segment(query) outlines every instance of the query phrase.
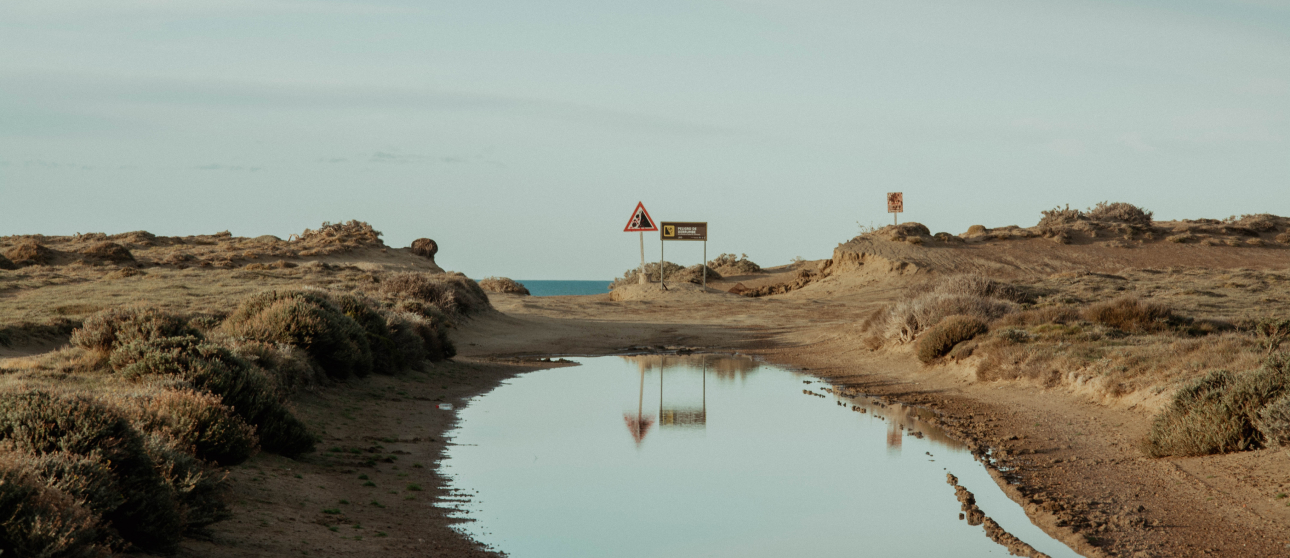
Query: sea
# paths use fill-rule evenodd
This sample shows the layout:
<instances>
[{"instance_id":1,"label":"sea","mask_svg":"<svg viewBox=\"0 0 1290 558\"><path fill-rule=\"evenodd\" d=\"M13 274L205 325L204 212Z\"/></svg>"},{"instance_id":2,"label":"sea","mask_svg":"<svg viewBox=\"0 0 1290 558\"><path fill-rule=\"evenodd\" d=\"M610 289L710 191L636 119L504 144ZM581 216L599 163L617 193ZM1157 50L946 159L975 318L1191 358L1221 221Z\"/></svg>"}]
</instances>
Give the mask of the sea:
<instances>
[{"instance_id":1,"label":"sea","mask_svg":"<svg viewBox=\"0 0 1290 558\"><path fill-rule=\"evenodd\" d=\"M594 295L607 293L612 281L596 280L516 280L527 288L532 296Z\"/></svg>"}]
</instances>

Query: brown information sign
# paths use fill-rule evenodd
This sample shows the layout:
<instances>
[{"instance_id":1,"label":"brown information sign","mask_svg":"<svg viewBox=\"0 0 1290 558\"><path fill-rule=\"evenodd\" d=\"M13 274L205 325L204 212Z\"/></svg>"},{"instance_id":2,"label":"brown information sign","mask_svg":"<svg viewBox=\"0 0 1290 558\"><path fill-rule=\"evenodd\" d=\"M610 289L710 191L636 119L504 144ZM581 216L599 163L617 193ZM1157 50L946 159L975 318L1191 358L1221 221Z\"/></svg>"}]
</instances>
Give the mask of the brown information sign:
<instances>
[{"instance_id":1,"label":"brown information sign","mask_svg":"<svg viewBox=\"0 0 1290 558\"><path fill-rule=\"evenodd\" d=\"M665 241L676 240L703 241L707 240L707 222L662 222L660 227L661 239Z\"/></svg>"},{"instance_id":2,"label":"brown information sign","mask_svg":"<svg viewBox=\"0 0 1290 558\"><path fill-rule=\"evenodd\" d=\"M903 192L891 192L887 194L888 213L903 213Z\"/></svg>"}]
</instances>

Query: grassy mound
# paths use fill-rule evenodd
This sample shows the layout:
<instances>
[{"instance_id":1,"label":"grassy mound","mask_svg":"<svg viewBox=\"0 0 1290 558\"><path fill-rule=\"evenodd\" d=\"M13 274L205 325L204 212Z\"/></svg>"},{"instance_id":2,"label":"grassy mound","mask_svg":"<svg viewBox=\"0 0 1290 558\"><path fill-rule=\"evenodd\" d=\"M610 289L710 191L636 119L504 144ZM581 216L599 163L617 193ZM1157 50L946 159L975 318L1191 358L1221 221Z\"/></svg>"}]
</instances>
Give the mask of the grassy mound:
<instances>
[{"instance_id":1,"label":"grassy mound","mask_svg":"<svg viewBox=\"0 0 1290 558\"><path fill-rule=\"evenodd\" d=\"M916 346L916 353L922 362L929 363L949 353L959 343L972 339L988 330L986 323L978 318L961 315L950 315L929 329L919 337Z\"/></svg>"},{"instance_id":2,"label":"grassy mound","mask_svg":"<svg viewBox=\"0 0 1290 558\"><path fill-rule=\"evenodd\" d=\"M334 303L325 292L314 290L289 290L285 291L267 291L250 296L242 302L234 313L225 320L222 329L232 336L263 342L291 344L303 348L330 377L338 379L369 374L373 367L372 353L367 332Z\"/></svg>"},{"instance_id":3,"label":"grassy mound","mask_svg":"<svg viewBox=\"0 0 1290 558\"><path fill-rule=\"evenodd\" d=\"M82 255L108 261L121 263L126 262L134 262L135 259L130 251L122 245L111 242L101 242L93 245L80 251Z\"/></svg>"},{"instance_id":4,"label":"grassy mound","mask_svg":"<svg viewBox=\"0 0 1290 558\"><path fill-rule=\"evenodd\" d=\"M54 253L52 250L38 243L30 241L24 241L5 252L4 256L15 264L20 265L48 265L52 260Z\"/></svg>"},{"instance_id":5,"label":"grassy mound","mask_svg":"<svg viewBox=\"0 0 1290 558\"><path fill-rule=\"evenodd\" d=\"M14 270L19 268L14 262L4 255L0 253L0 270Z\"/></svg>"},{"instance_id":6,"label":"grassy mound","mask_svg":"<svg viewBox=\"0 0 1290 558\"><path fill-rule=\"evenodd\" d=\"M479 281L479 285L485 292L498 293L518 294L527 296L531 294L527 288L522 284L509 278L501 277L488 277Z\"/></svg>"},{"instance_id":7,"label":"grassy mound","mask_svg":"<svg viewBox=\"0 0 1290 558\"><path fill-rule=\"evenodd\" d=\"M223 347L205 342L193 336L184 336L132 342L113 351L109 359L111 366L126 378L137 378L147 376L177 377L197 389L219 396L223 405L228 407L248 424L255 425L262 449L288 456L295 456L312 450L316 439L286 407L274 381L265 371L252 366ZM211 440L207 448L228 460L238 457L238 439L234 424L223 422L230 429ZM219 410L209 408L204 410L208 419ZM195 401L175 403L199 406Z\"/></svg>"},{"instance_id":8,"label":"grassy mound","mask_svg":"<svg viewBox=\"0 0 1290 558\"><path fill-rule=\"evenodd\" d=\"M431 274L411 272L394 273L381 282L379 288L382 293L397 305L403 304L407 310L409 303L418 303L423 306L432 306L449 316L460 317L487 311L492 309L486 294L479 284L460 273L449 273Z\"/></svg>"},{"instance_id":9,"label":"grassy mound","mask_svg":"<svg viewBox=\"0 0 1290 558\"><path fill-rule=\"evenodd\" d=\"M1284 363L1271 363L1264 369L1237 374L1226 371L1216 371L1194 381L1180 389L1170 406L1155 419L1151 430L1143 445L1144 452L1151 457L1205 455L1252 449L1262 446L1267 442L1255 423L1261 420L1260 412L1290 391L1290 373Z\"/></svg>"}]
</instances>

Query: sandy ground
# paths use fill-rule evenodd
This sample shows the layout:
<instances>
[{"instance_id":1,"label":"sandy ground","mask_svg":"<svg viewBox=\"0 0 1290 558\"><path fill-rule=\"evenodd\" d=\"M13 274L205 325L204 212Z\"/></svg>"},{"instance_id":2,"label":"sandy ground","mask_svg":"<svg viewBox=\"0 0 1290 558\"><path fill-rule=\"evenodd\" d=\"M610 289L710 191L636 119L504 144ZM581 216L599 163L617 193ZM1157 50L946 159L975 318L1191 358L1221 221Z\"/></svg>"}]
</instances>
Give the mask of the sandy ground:
<instances>
[{"instance_id":1,"label":"sandy ground","mask_svg":"<svg viewBox=\"0 0 1290 558\"><path fill-rule=\"evenodd\" d=\"M454 333L461 353L458 362L405 378L374 378L308 395L298 402L302 414L327 432L320 452L297 463L265 454L232 471L238 497L236 519L216 526L211 541L187 544L184 556L263 556L294 555L468 556L486 553L448 528L451 522L434 499L448 497L431 467L444 448L441 435L452 426L452 414L432 408L437 401L460 402L517 373L548 365L530 360L537 355L606 354L629 350L679 348L744 352L821 377L839 387L937 410L942 426L981 453L993 450L1001 484L1041 528L1088 556L1290 556L1290 507L1276 495L1290 490L1290 456L1280 449L1191 459L1145 459L1136 447L1150 423L1151 411L1129 402L1107 405L1075 392L1016 383L977 383L967 371L949 367L925 368L904 351L871 352L858 341L855 322L899 293L898 286L875 278L857 279L847 296L748 298L715 295L697 298L688 290L680 298L613 302L608 295L543 298L493 295L498 312L474 319ZM390 463L363 464L372 457L397 457ZM408 483L418 483L423 491L406 491ZM364 486L364 473L376 486Z\"/></svg>"}]
</instances>

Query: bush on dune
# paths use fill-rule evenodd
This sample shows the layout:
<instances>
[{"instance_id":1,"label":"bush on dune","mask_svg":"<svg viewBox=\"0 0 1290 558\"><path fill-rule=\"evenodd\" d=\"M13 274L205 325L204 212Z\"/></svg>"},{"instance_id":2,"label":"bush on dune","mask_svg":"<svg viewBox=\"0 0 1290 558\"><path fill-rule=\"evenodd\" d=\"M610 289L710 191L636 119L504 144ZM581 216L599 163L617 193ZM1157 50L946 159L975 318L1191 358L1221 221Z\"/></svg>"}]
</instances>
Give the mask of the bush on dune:
<instances>
[{"instance_id":1,"label":"bush on dune","mask_svg":"<svg viewBox=\"0 0 1290 558\"><path fill-rule=\"evenodd\" d=\"M1253 449L1267 444L1264 435L1256 425L1262 421L1261 412L1290 391L1290 368L1283 362L1272 361L1263 369L1236 374L1226 371L1215 371L1186 385L1178 391L1169 407L1157 416L1143 447L1145 453L1151 457L1205 455Z\"/></svg>"},{"instance_id":2,"label":"bush on dune","mask_svg":"<svg viewBox=\"0 0 1290 558\"><path fill-rule=\"evenodd\" d=\"M144 440L145 449L172 496L183 508L183 529L188 532L197 532L214 523L228 519L233 515L228 507L225 484L227 473L211 468L176 444L175 440L164 436L148 435Z\"/></svg>"},{"instance_id":3,"label":"bush on dune","mask_svg":"<svg viewBox=\"0 0 1290 558\"><path fill-rule=\"evenodd\" d=\"M1256 425L1263 436L1267 445L1276 444L1282 446L1290 446L1290 393L1281 397L1260 411Z\"/></svg>"},{"instance_id":4,"label":"bush on dune","mask_svg":"<svg viewBox=\"0 0 1290 558\"><path fill-rule=\"evenodd\" d=\"M291 344L303 348L329 376L336 379L342 379L352 376L365 376L372 371L372 353L367 332L332 302L325 292L316 290L263 291L245 299L233 314L228 317L221 328L232 336L263 342Z\"/></svg>"},{"instance_id":5,"label":"bush on dune","mask_svg":"<svg viewBox=\"0 0 1290 558\"><path fill-rule=\"evenodd\" d=\"M73 496L48 486L21 460L12 455L0 456L0 555L39 558L96 558L110 556L108 550L97 542L100 534L97 515L78 503Z\"/></svg>"},{"instance_id":6,"label":"bush on dune","mask_svg":"<svg viewBox=\"0 0 1290 558\"><path fill-rule=\"evenodd\" d=\"M121 345L135 341L143 341L159 338L197 334L184 319L154 308L144 307L124 307L105 310L93 315L86 319L81 327L73 331L70 340L73 345L102 352L107 352Z\"/></svg>"},{"instance_id":7,"label":"bush on dune","mask_svg":"<svg viewBox=\"0 0 1290 558\"><path fill-rule=\"evenodd\" d=\"M341 311L364 330L372 359L372 371L379 374L392 375L404 367L395 361L397 348L391 337L391 333L384 316L372 309L372 303L352 294L345 293L335 296L334 300Z\"/></svg>"},{"instance_id":8,"label":"bush on dune","mask_svg":"<svg viewBox=\"0 0 1290 558\"><path fill-rule=\"evenodd\" d=\"M142 439L123 417L110 408L85 396L57 395L42 390L0 394L0 438L16 451L37 456L62 452L99 461L111 474L116 493L121 495L119 503L99 501L88 506L103 510L102 515L108 526L127 542L148 551L171 552L176 548L182 533L181 508L147 456ZM96 488L92 493L71 495L86 499L108 493L101 490L102 482L83 485Z\"/></svg>"},{"instance_id":9,"label":"bush on dune","mask_svg":"<svg viewBox=\"0 0 1290 558\"><path fill-rule=\"evenodd\" d=\"M203 342L191 336L133 342L113 352L108 360L115 370L127 378L150 376L168 376L180 378L196 389L208 392L220 397L222 402L247 423L255 426L262 449L290 457L313 450L316 439L288 409L272 378L264 371L235 356L223 347Z\"/></svg>"},{"instance_id":10,"label":"bush on dune","mask_svg":"<svg viewBox=\"0 0 1290 558\"><path fill-rule=\"evenodd\" d=\"M1111 301L1095 304L1085 309L1082 313L1086 320L1129 332L1143 333L1160 331L1171 328L1180 321L1166 305L1144 302L1132 297L1123 297Z\"/></svg>"},{"instance_id":11,"label":"bush on dune","mask_svg":"<svg viewBox=\"0 0 1290 558\"><path fill-rule=\"evenodd\" d=\"M492 308L485 292L478 283L459 273L447 273L431 274L412 272L399 272L385 278L380 285L380 291L395 301L413 301L433 306L449 316L458 317L487 311Z\"/></svg>"},{"instance_id":12,"label":"bush on dune","mask_svg":"<svg viewBox=\"0 0 1290 558\"><path fill-rule=\"evenodd\" d=\"M172 441L173 445L203 460L226 466L240 464L252 456L260 446L254 428L239 416L216 395L187 390L164 390L120 399L123 412L135 427L141 431L160 436Z\"/></svg>"},{"instance_id":13,"label":"bush on dune","mask_svg":"<svg viewBox=\"0 0 1290 558\"><path fill-rule=\"evenodd\" d=\"M479 286L486 292L524 295L527 296L531 295L530 291L521 283L506 277L486 277L478 282Z\"/></svg>"},{"instance_id":14,"label":"bush on dune","mask_svg":"<svg viewBox=\"0 0 1290 558\"><path fill-rule=\"evenodd\" d=\"M977 318L961 315L950 315L921 335L918 339L916 346L916 352L920 360L925 363L929 363L949 353L959 343L972 339L988 330L986 323Z\"/></svg>"}]
</instances>

